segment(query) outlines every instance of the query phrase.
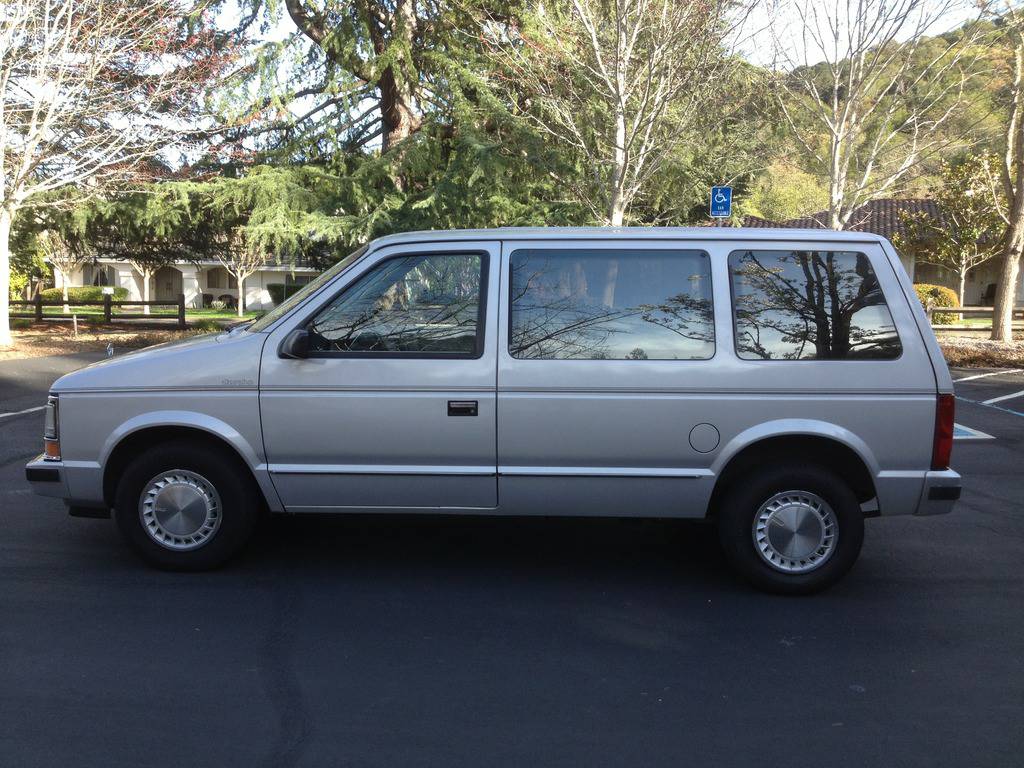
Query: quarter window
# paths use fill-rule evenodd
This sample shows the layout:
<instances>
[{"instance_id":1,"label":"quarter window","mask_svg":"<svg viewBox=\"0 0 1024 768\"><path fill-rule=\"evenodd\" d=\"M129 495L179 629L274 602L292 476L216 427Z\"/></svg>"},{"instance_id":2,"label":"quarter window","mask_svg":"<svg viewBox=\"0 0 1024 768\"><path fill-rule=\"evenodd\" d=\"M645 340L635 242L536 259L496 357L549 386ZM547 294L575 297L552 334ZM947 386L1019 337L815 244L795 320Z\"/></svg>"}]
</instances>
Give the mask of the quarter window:
<instances>
[{"instance_id":1,"label":"quarter window","mask_svg":"<svg viewBox=\"0 0 1024 768\"><path fill-rule=\"evenodd\" d=\"M733 251L728 258L733 294L736 344L739 357L752 360L787 360L892 359L901 356L901 345L877 278L867 257L862 253L830 251Z\"/></svg>"},{"instance_id":2,"label":"quarter window","mask_svg":"<svg viewBox=\"0 0 1024 768\"><path fill-rule=\"evenodd\" d=\"M525 359L691 360L711 358L714 353L714 329L709 258L705 252L690 250L578 249L568 250L522 249L511 253L511 306L509 350L513 357Z\"/></svg>"},{"instance_id":3,"label":"quarter window","mask_svg":"<svg viewBox=\"0 0 1024 768\"><path fill-rule=\"evenodd\" d=\"M481 323L480 300L483 259L476 254L432 254L396 257L382 262L348 288L309 324L311 350L325 352L440 354L459 356L477 356Z\"/></svg>"}]
</instances>

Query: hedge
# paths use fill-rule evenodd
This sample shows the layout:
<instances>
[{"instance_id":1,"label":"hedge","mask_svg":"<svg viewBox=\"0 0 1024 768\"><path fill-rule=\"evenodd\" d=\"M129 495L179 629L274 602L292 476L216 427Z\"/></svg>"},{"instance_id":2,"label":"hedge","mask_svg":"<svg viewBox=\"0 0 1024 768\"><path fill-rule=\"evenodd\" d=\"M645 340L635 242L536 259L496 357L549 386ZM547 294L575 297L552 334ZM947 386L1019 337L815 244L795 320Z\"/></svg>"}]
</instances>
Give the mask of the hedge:
<instances>
[{"instance_id":1,"label":"hedge","mask_svg":"<svg viewBox=\"0 0 1024 768\"><path fill-rule=\"evenodd\" d=\"M73 286L68 288L68 299L74 301L103 301L103 286ZM41 291L42 300L47 302L58 301L63 301L62 288L49 288ZM128 295L127 288L114 286L112 300L117 301L127 300Z\"/></svg>"},{"instance_id":2,"label":"hedge","mask_svg":"<svg viewBox=\"0 0 1024 768\"><path fill-rule=\"evenodd\" d=\"M931 284L914 284L916 295L924 308L930 305L934 307L958 307L959 303L957 293L948 287ZM949 324L958 322L960 316L950 313L934 313L931 320L935 324Z\"/></svg>"},{"instance_id":3,"label":"hedge","mask_svg":"<svg viewBox=\"0 0 1024 768\"><path fill-rule=\"evenodd\" d=\"M287 284L268 284L266 288L270 295L274 305L278 305L283 301L303 288L305 285L288 285Z\"/></svg>"}]
</instances>

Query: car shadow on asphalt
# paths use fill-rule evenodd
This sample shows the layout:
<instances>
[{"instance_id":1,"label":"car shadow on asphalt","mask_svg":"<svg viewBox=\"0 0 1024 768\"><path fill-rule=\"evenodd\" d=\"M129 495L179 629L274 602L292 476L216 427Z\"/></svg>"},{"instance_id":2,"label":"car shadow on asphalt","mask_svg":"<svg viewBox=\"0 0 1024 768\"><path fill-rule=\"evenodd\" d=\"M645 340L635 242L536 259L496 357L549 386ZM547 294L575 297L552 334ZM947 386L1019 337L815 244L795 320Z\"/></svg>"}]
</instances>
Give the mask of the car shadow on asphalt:
<instances>
[{"instance_id":1,"label":"car shadow on asphalt","mask_svg":"<svg viewBox=\"0 0 1024 768\"><path fill-rule=\"evenodd\" d=\"M341 567L350 575L355 570L410 570L491 573L517 571L522 575L533 573L571 572L575 577L590 575L606 579L627 576L664 579L668 575L673 581L716 582L726 589L744 588L728 569L718 544L715 528L701 521L624 518L566 518L417 515L274 515L263 522L245 552L228 568L257 569L269 567L299 568L319 572Z\"/></svg>"}]
</instances>

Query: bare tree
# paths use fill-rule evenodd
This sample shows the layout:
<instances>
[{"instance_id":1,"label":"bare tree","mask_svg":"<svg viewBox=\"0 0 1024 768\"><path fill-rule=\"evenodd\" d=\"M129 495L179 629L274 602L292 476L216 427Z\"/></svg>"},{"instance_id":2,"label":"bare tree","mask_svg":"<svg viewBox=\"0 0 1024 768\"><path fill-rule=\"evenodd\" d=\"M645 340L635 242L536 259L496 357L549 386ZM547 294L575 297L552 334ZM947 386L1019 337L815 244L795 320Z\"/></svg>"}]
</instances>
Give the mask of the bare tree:
<instances>
[{"instance_id":1,"label":"bare tree","mask_svg":"<svg viewBox=\"0 0 1024 768\"><path fill-rule=\"evenodd\" d=\"M39 234L39 242L46 260L60 273L62 280L62 294L64 302L63 313L70 312L68 303L69 299L68 284L72 274L81 268L88 261L88 257L83 251L76 249L58 233L53 231L45 231Z\"/></svg>"},{"instance_id":2,"label":"bare tree","mask_svg":"<svg viewBox=\"0 0 1024 768\"><path fill-rule=\"evenodd\" d=\"M1000 162L995 156L981 155L967 159L956 165L944 164L942 184L935 198L938 216L923 212L915 214L900 214L903 230L893 238L894 244L902 251L913 253L917 261L941 267L958 275L958 299L960 306L964 305L967 276L972 270L996 256L1001 249L1001 237L1004 224L1005 204L997 181Z\"/></svg>"},{"instance_id":3,"label":"bare tree","mask_svg":"<svg viewBox=\"0 0 1024 768\"><path fill-rule=\"evenodd\" d=\"M151 173L145 162L158 150L194 128L199 89L225 66L230 52L221 45L221 36L199 15L189 15L194 6L185 0L5 0L0 6L0 263L0 346L10 344L8 292L10 234L13 221L25 207L55 204L55 191L98 192L105 184Z\"/></svg>"},{"instance_id":4,"label":"bare tree","mask_svg":"<svg viewBox=\"0 0 1024 768\"><path fill-rule=\"evenodd\" d=\"M577 152L586 168L585 180L563 179L574 195L607 224L622 225L631 204L641 196L649 182L705 114L721 106L729 62L725 46L746 17L749 6L726 0L558 0L543 4L521 29L493 21L485 27L499 64L516 94L529 93L523 111L541 130Z\"/></svg>"},{"instance_id":5,"label":"bare tree","mask_svg":"<svg viewBox=\"0 0 1024 768\"><path fill-rule=\"evenodd\" d=\"M994 11L1002 18L1006 35L1013 52L1013 71L1009 89L1010 107L1004 137L1004 149L998 182L993 183L992 203L1006 227L1002 243L1002 264L996 290L991 338L998 341L1012 341L1012 317L1018 284L1021 256L1024 251L1024 13L1020 4L1007 0L1002 6L995 7ZM1002 196L995 191L997 187L1002 187Z\"/></svg>"},{"instance_id":6,"label":"bare tree","mask_svg":"<svg viewBox=\"0 0 1024 768\"><path fill-rule=\"evenodd\" d=\"M141 293L143 302L149 302L151 299L151 281L159 266L151 262L129 259L128 263L140 276L142 289ZM148 303L143 303L143 314L150 315L150 307Z\"/></svg>"},{"instance_id":7,"label":"bare tree","mask_svg":"<svg viewBox=\"0 0 1024 768\"><path fill-rule=\"evenodd\" d=\"M977 25L969 25L949 38L929 37L964 4L959 0L819 0L793 3L797 32L790 23L776 38L778 84L775 90L783 117L808 162L808 170L829 181L829 227L844 230L857 208L890 192L925 159L934 155L954 141L943 129L966 103L965 85L977 72Z\"/></svg>"},{"instance_id":8,"label":"bare tree","mask_svg":"<svg viewBox=\"0 0 1024 768\"><path fill-rule=\"evenodd\" d=\"M265 264L267 258L265 253L249 242L241 228L235 228L221 248L216 249L217 258L226 270L236 279L238 292L237 311L239 317L243 317L245 300L245 280Z\"/></svg>"}]
</instances>

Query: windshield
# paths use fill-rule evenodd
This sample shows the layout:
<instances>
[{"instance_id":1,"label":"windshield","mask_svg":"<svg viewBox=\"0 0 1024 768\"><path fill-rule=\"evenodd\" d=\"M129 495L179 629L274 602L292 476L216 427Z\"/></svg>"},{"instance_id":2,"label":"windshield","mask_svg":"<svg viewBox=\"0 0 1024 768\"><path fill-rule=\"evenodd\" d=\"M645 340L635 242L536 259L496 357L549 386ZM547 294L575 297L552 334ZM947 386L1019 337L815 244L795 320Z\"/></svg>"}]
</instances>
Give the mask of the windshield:
<instances>
[{"instance_id":1,"label":"windshield","mask_svg":"<svg viewBox=\"0 0 1024 768\"><path fill-rule=\"evenodd\" d=\"M315 279L250 324L247 329L252 332L262 332L330 280L364 254L369 246L363 246L349 255L327 270L322 273Z\"/></svg>"}]
</instances>

